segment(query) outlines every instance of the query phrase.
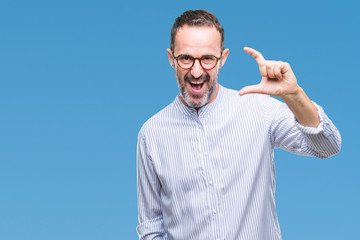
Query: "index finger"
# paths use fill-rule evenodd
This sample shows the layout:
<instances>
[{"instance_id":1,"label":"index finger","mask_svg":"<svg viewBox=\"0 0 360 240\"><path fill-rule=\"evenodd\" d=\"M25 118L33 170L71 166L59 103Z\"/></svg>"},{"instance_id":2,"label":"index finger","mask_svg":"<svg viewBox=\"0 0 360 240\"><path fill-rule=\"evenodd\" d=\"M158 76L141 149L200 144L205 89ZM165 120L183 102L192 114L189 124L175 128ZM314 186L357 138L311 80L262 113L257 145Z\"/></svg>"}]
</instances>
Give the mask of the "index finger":
<instances>
[{"instance_id":1,"label":"index finger","mask_svg":"<svg viewBox=\"0 0 360 240\"><path fill-rule=\"evenodd\" d=\"M253 57L254 57L258 64L259 64L265 61L265 60L262 54L254 49L253 48L245 47L244 46L244 51L249 54Z\"/></svg>"}]
</instances>

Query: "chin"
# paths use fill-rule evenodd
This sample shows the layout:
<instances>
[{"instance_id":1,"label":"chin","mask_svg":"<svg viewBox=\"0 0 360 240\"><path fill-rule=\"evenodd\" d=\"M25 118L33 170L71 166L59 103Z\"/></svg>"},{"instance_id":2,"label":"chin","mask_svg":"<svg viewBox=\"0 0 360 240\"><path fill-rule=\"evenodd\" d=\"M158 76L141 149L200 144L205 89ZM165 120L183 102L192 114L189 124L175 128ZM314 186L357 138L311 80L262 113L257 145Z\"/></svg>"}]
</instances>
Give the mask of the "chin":
<instances>
[{"instance_id":1,"label":"chin","mask_svg":"<svg viewBox=\"0 0 360 240\"><path fill-rule=\"evenodd\" d=\"M196 108L200 108L210 102L216 91L217 82L215 78L215 80L210 86L206 86L206 90L203 94L199 95L193 95L190 91L190 93L187 91L185 83L180 81L178 77L177 78L177 82L180 93L181 96L183 100L189 107ZM210 83L206 83L204 84L208 84Z\"/></svg>"},{"instance_id":2,"label":"chin","mask_svg":"<svg viewBox=\"0 0 360 240\"><path fill-rule=\"evenodd\" d=\"M199 98L190 98L188 94L186 93L185 92L185 97L183 94L183 98L186 103L191 107L196 108L200 108L207 104L210 101L208 93L207 95L206 93L203 97Z\"/></svg>"}]
</instances>

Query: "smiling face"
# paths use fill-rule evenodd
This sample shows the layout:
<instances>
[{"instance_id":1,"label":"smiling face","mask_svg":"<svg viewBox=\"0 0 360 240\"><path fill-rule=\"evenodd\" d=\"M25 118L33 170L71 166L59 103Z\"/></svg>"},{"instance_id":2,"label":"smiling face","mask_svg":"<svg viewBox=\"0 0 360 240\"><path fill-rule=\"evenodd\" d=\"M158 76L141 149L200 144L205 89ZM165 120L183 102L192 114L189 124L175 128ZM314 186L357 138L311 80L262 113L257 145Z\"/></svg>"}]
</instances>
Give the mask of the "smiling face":
<instances>
[{"instance_id":1,"label":"smiling face","mask_svg":"<svg viewBox=\"0 0 360 240\"><path fill-rule=\"evenodd\" d=\"M199 108L212 101L215 99L218 91L217 77L221 67L225 63L229 50L225 49L222 53L221 48L221 38L220 34L215 27L200 27L184 25L176 32L175 41L173 52L169 49L167 49L170 63L174 68L183 103L190 107ZM173 57L174 55L176 57L180 55L187 55L198 58L211 55L221 58L213 69L209 70L204 69L200 64L199 60L195 60L194 65L189 69L182 69Z\"/></svg>"}]
</instances>

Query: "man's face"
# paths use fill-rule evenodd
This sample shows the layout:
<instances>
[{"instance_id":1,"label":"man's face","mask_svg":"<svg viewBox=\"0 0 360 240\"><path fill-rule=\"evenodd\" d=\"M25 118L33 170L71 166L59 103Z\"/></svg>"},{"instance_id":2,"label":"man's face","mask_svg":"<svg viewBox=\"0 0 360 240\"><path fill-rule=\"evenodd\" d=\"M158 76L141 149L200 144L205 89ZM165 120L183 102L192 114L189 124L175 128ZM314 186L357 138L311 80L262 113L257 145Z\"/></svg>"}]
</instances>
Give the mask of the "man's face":
<instances>
[{"instance_id":1,"label":"man's face","mask_svg":"<svg viewBox=\"0 0 360 240\"><path fill-rule=\"evenodd\" d=\"M177 32L175 37L174 52L168 49L168 54L170 63L174 68L179 88L182 98L181 100L190 107L199 108L212 101L215 99L218 91L217 77L221 67L225 62L228 53L228 49L225 49L222 54L222 57L214 68L210 70L203 69L198 59L190 69L182 69L177 63L173 56L185 55L189 55L195 58L200 58L206 55L212 55L217 57L221 57L221 38L220 34L215 27L196 27L184 25Z\"/></svg>"}]
</instances>

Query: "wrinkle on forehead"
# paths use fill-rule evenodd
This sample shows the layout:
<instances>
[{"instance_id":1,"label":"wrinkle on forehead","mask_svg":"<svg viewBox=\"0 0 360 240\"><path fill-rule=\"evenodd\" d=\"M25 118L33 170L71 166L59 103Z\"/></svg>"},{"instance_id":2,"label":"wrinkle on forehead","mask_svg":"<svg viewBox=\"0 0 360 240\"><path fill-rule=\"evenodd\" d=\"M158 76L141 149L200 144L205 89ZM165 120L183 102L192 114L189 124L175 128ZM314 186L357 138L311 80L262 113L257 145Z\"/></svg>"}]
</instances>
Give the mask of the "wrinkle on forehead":
<instances>
[{"instance_id":1,"label":"wrinkle on forehead","mask_svg":"<svg viewBox=\"0 0 360 240\"><path fill-rule=\"evenodd\" d=\"M175 36L174 54L176 55L185 54L190 55L194 57L200 57L206 55L213 55L219 57L221 50L221 38L220 34L216 28L212 26L213 27L200 26L202 27L185 25L179 29Z\"/></svg>"}]
</instances>

